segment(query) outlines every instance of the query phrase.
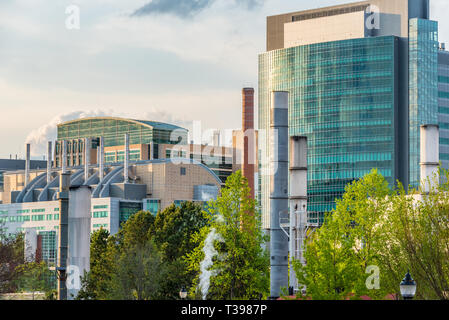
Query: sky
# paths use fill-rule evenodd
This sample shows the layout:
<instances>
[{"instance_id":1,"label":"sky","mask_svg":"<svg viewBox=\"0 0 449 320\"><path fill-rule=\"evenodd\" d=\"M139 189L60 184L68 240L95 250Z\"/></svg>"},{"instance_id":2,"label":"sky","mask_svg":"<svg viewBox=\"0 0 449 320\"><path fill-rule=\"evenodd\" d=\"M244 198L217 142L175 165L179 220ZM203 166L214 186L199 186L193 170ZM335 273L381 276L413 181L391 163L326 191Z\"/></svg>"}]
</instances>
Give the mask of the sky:
<instances>
[{"instance_id":1,"label":"sky","mask_svg":"<svg viewBox=\"0 0 449 320\"><path fill-rule=\"evenodd\" d=\"M344 3L348 0L142 0L0 0L0 158L24 157L25 142L30 142L34 158L43 159L46 140L55 138L56 124L81 117L107 115L172 123L192 129L192 121L201 121L202 129L238 129L241 125L241 88L245 86L257 87L258 54L265 52L266 16ZM432 0L431 18L440 22L440 42L449 42L449 20L445 18L449 9L448 0ZM73 11L73 4L79 9L79 28L74 28Z\"/></svg>"}]
</instances>

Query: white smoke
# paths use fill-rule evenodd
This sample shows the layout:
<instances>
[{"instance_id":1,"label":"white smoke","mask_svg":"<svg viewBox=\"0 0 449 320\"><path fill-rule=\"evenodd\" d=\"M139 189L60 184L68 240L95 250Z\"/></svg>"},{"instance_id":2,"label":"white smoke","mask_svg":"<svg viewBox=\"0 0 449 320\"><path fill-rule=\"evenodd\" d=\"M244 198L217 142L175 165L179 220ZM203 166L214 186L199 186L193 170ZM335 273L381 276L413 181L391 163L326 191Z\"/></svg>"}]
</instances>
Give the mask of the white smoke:
<instances>
[{"instance_id":1,"label":"white smoke","mask_svg":"<svg viewBox=\"0 0 449 320\"><path fill-rule=\"evenodd\" d=\"M218 253L214 246L215 241L223 241L222 237L216 232L216 229L212 229L205 241L203 249L205 256L203 260L200 264L200 271L201 269L199 288L201 292L203 300L206 300L209 291L210 285L210 281L211 277L215 275L216 271L209 270L213 264L213 259Z\"/></svg>"},{"instance_id":2,"label":"white smoke","mask_svg":"<svg viewBox=\"0 0 449 320\"><path fill-rule=\"evenodd\" d=\"M34 157L40 157L46 154L47 150L47 145L48 141L53 141L57 139L57 125L65 122L77 119L91 117L104 116L111 115L111 111L108 112L100 110L96 110L92 111L75 111L68 113L62 114L55 117L48 123L30 132L26 139L26 143L31 143L31 155Z\"/></svg>"}]
</instances>

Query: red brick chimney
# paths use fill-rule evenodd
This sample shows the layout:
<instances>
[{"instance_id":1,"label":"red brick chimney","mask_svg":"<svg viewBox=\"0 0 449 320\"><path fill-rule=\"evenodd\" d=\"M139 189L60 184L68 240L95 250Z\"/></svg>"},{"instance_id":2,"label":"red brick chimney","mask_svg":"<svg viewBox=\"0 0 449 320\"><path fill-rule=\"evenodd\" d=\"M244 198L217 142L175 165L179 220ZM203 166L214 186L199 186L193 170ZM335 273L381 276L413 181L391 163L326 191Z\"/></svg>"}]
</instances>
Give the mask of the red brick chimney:
<instances>
[{"instance_id":1,"label":"red brick chimney","mask_svg":"<svg viewBox=\"0 0 449 320\"><path fill-rule=\"evenodd\" d=\"M255 148L253 145L250 151L250 142L249 137L253 137L253 144L257 141L255 140L254 127L254 88L244 88L242 91L242 129L244 137L243 147L244 146L243 152L244 154L244 162L242 166L242 172L243 176L247 178L249 186L251 190L251 196L254 200L255 196L254 189L255 165L255 155L250 156L250 152L255 153ZM249 132L246 130L250 130Z\"/></svg>"}]
</instances>

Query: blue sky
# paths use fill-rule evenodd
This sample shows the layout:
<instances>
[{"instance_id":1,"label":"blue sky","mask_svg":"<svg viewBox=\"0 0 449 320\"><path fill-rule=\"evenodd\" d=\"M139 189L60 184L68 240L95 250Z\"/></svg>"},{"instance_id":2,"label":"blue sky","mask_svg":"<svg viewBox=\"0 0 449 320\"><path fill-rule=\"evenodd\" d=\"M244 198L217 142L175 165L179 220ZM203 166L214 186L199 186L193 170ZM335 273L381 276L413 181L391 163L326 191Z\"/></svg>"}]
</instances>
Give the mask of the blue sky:
<instances>
[{"instance_id":1,"label":"blue sky","mask_svg":"<svg viewBox=\"0 0 449 320\"><path fill-rule=\"evenodd\" d=\"M43 154L45 140L54 137L56 123L76 117L106 114L171 122L189 127L191 121L200 120L203 128L232 129L241 126L241 87L251 85L257 87L257 55L265 50L265 16L287 12L344 3L349 1L329 0L198 0L190 15L186 10L171 10L173 3L187 7L189 0L155 0L151 5L149 0L0 0L0 135L1 139L0 158L7 158L10 154L22 156L26 139L33 143L32 149L35 156ZM449 41L449 24L444 17L448 10L447 0L432 0L432 19L440 20L440 41ZM80 30L69 30L65 27L66 7L73 4L80 8Z\"/></svg>"}]
</instances>

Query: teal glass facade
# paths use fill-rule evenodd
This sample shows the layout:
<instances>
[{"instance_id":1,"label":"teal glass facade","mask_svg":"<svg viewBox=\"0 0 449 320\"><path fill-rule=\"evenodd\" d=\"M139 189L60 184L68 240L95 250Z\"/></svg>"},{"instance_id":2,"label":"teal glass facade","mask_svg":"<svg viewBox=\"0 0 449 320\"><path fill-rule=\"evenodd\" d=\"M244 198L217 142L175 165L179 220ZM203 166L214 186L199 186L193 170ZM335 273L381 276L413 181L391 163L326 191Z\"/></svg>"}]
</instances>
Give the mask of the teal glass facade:
<instances>
[{"instance_id":1,"label":"teal glass facade","mask_svg":"<svg viewBox=\"0 0 449 320\"><path fill-rule=\"evenodd\" d=\"M159 144L187 144L188 130L173 125L157 122L136 120L109 118L91 118L89 119L83 119L62 124L58 126L58 141L65 140L80 140L86 138L95 138L104 137L105 147L120 146L124 144L124 134L128 132L130 140L130 144L148 144L152 142ZM74 152L82 152L83 142L77 145L73 144L70 145ZM59 143L56 148L60 148Z\"/></svg>"},{"instance_id":2,"label":"teal glass facade","mask_svg":"<svg viewBox=\"0 0 449 320\"><path fill-rule=\"evenodd\" d=\"M397 117L397 56L398 38L392 36L356 39L315 44L272 51L259 55L259 129L266 132L269 128L271 91L289 91L289 134L307 136L309 148L308 159L308 210L322 217L322 213L332 210L335 206L335 199L341 197L347 184L369 173L372 168L378 168L390 183L394 183L397 178L397 161L396 157L397 139L396 127ZM261 206L263 214L263 224L266 229L269 222L269 175L261 175ZM269 139L261 139L262 158L269 159Z\"/></svg>"},{"instance_id":3,"label":"teal glass facade","mask_svg":"<svg viewBox=\"0 0 449 320\"><path fill-rule=\"evenodd\" d=\"M439 46L438 37L438 22L421 19L411 19L409 22L409 121L410 125L409 132L409 142L410 152L409 156L410 166L410 186L417 188L420 183L420 126L427 124L438 124L438 81L438 50Z\"/></svg>"},{"instance_id":4,"label":"teal glass facade","mask_svg":"<svg viewBox=\"0 0 449 320\"><path fill-rule=\"evenodd\" d=\"M440 129L440 160L444 169L449 169L449 52L439 52L438 78L439 104L439 113L438 117Z\"/></svg>"}]
</instances>

